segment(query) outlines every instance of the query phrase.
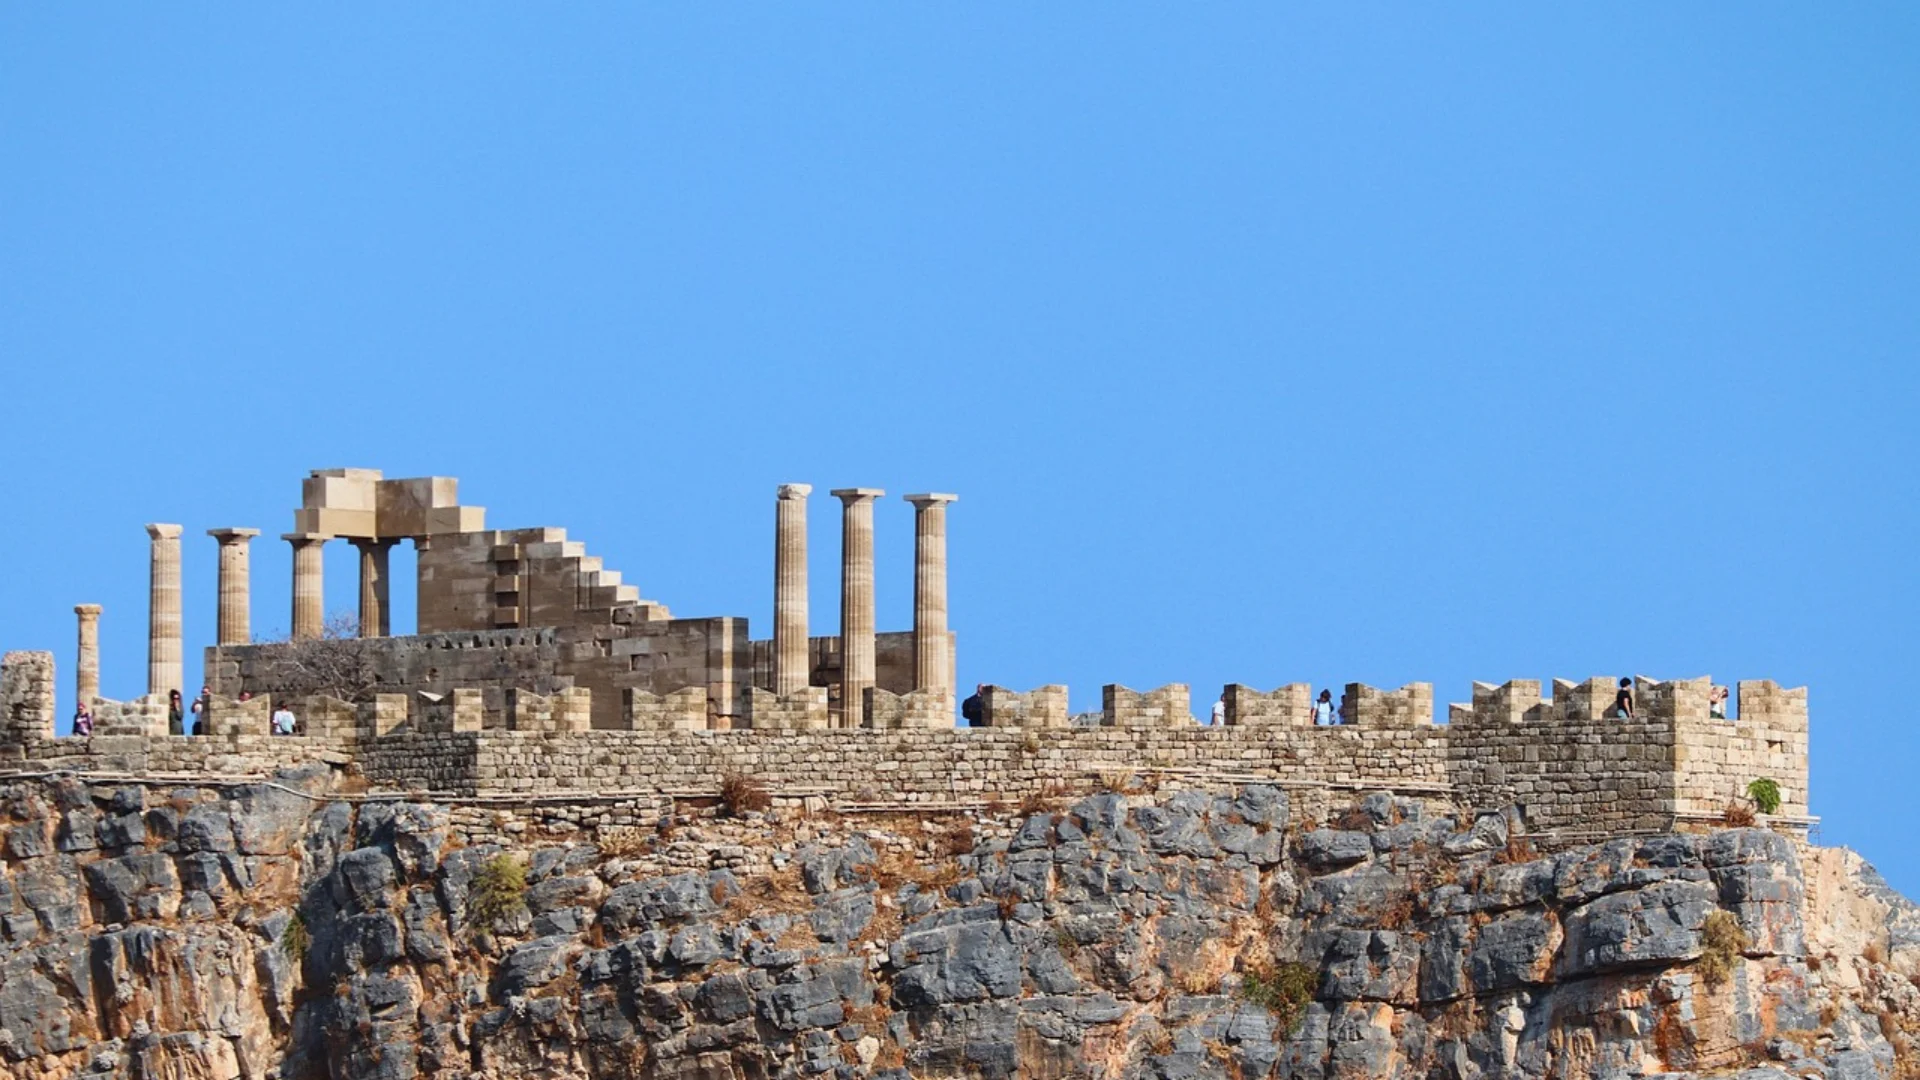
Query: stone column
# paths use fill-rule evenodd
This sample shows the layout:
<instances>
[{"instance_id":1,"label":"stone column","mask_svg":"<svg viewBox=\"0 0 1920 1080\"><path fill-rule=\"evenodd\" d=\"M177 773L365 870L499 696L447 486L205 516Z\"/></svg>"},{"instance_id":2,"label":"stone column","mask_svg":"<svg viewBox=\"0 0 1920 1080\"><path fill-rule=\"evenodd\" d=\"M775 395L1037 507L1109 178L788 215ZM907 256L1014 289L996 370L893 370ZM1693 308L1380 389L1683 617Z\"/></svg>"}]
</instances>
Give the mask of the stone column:
<instances>
[{"instance_id":1,"label":"stone column","mask_svg":"<svg viewBox=\"0 0 1920 1080\"><path fill-rule=\"evenodd\" d=\"M78 617L78 637L75 690L77 703L84 704L99 696L99 665L98 620L103 610L99 604L80 604L73 609Z\"/></svg>"},{"instance_id":2,"label":"stone column","mask_svg":"<svg viewBox=\"0 0 1920 1080\"><path fill-rule=\"evenodd\" d=\"M291 544L293 557L291 635L294 640L309 640L321 638L324 632L323 545L330 537L325 534L311 533L288 533L281 537Z\"/></svg>"},{"instance_id":3,"label":"stone column","mask_svg":"<svg viewBox=\"0 0 1920 1080\"><path fill-rule=\"evenodd\" d=\"M812 488L806 484L784 484L778 488L776 526L776 578L773 691L778 695L795 694L809 685L809 631L807 583L806 499Z\"/></svg>"},{"instance_id":4,"label":"stone column","mask_svg":"<svg viewBox=\"0 0 1920 1080\"><path fill-rule=\"evenodd\" d=\"M179 539L183 530L179 524L148 524L146 528L151 539L149 621L149 665L147 694L164 696L170 691L181 690L184 698L181 605L181 572Z\"/></svg>"},{"instance_id":5,"label":"stone column","mask_svg":"<svg viewBox=\"0 0 1920 1080\"><path fill-rule=\"evenodd\" d=\"M866 727L864 707L865 691L875 685L875 656L876 606L874 590L873 501L885 493L881 489L834 489L831 494L843 501L843 520L840 635L841 639L841 699L844 727Z\"/></svg>"},{"instance_id":6,"label":"stone column","mask_svg":"<svg viewBox=\"0 0 1920 1080\"><path fill-rule=\"evenodd\" d=\"M946 505L957 500L957 495L929 493L903 496L916 507L916 540L914 618L914 649L915 689L951 690L947 616Z\"/></svg>"},{"instance_id":7,"label":"stone column","mask_svg":"<svg viewBox=\"0 0 1920 1080\"><path fill-rule=\"evenodd\" d=\"M390 629L389 594L389 554L396 541L391 539L352 539L352 544L360 552L359 573L360 590L359 609L359 635L363 638L387 637Z\"/></svg>"},{"instance_id":8,"label":"stone column","mask_svg":"<svg viewBox=\"0 0 1920 1080\"><path fill-rule=\"evenodd\" d=\"M217 642L220 646L250 644L250 540L260 534L258 529L243 528L210 529L207 534L217 540L219 547L218 575Z\"/></svg>"}]
</instances>

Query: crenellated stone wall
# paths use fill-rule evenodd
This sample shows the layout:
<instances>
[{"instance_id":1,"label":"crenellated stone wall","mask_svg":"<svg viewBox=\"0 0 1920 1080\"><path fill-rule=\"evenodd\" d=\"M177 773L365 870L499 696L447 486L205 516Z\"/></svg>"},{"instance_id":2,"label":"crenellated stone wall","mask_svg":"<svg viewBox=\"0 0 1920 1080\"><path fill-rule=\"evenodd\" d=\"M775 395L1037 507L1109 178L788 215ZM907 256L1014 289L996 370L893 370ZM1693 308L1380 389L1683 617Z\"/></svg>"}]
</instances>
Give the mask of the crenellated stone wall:
<instances>
[{"instance_id":1,"label":"crenellated stone wall","mask_svg":"<svg viewBox=\"0 0 1920 1080\"><path fill-rule=\"evenodd\" d=\"M375 787L477 795L711 791L726 774L750 774L781 793L913 803L1012 798L1054 787L1087 792L1127 774L1159 771L1275 782L1304 791L1385 788L1481 806L1512 805L1535 832L1597 834L1668 829L1677 821L1719 819L1758 777L1774 779L1784 796L1776 822L1807 825L1807 692L1762 681L1738 684L1736 721L1710 717L1708 680L1636 682L1634 718L1608 716L1617 687L1609 680L1555 681L1555 696L1543 700L1538 681L1474 685L1471 704L1453 705L1448 725L1431 724L1431 686L1417 683L1390 692L1351 684L1343 704L1356 723L1316 728L1304 683L1265 693L1236 685L1225 688L1228 724L1215 728L1192 723L1182 683L1144 692L1108 685L1100 727L1068 727L1065 686L1023 692L983 688L984 726L954 728L952 696L943 690L865 691L871 728L835 728L824 686L780 696L752 687L739 718L709 715L706 691L696 685L661 694L633 687L622 689L601 725L599 695L578 685L543 693L518 687L456 688L446 693L376 694L359 706L322 696L291 700L302 734L287 738L268 735L274 697L209 699L203 736L169 737L163 699L94 700L95 738L52 738L53 665L48 654L10 653L0 677L7 702L0 760L78 771L255 774L311 760L356 769Z\"/></svg>"}]
</instances>

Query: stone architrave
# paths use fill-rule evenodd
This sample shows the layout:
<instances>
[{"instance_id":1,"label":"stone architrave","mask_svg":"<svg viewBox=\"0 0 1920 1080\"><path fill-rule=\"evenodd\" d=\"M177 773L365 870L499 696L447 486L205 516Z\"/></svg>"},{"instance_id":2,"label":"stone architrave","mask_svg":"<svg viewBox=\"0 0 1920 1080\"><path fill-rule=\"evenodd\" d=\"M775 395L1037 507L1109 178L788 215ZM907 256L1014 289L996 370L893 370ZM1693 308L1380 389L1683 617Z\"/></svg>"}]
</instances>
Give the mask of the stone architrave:
<instances>
[{"instance_id":1,"label":"stone architrave","mask_svg":"<svg viewBox=\"0 0 1920 1080\"><path fill-rule=\"evenodd\" d=\"M326 534L296 532L281 535L292 547L292 584L291 635L294 640L310 640L322 637L324 632L323 545L331 537Z\"/></svg>"},{"instance_id":2,"label":"stone architrave","mask_svg":"<svg viewBox=\"0 0 1920 1080\"><path fill-rule=\"evenodd\" d=\"M207 534L217 540L219 547L218 575L217 642L220 646L250 644L250 540L260 534L259 529L243 528L210 529Z\"/></svg>"},{"instance_id":3,"label":"stone architrave","mask_svg":"<svg viewBox=\"0 0 1920 1080\"><path fill-rule=\"evenodd\" d=\"M867 688L875 686L876 670L875 644L876 620L873 514L874 500L885 494L881 489L834 489L831 494L843 501L843 518L840 637L841 643L843 726L866 727L865 706Z\"/></svg>"},{"instance_id":4,"label":"stone architrave","mask_svg":"<svg viewBox=\"0 0 1920 1080\"><path fill-rule=\"evenodd\" d=\"M916 508L915 534L914 653L915 689L951 691L951 663L947 619L946 505L958 499L954 494L926 493L903 496Z\"/></svg>"},{"instance_id":5,"label":"stone architrave","mask_svg":"<svg viewBox=\"0 0 1920 1080\"><path fill-rule=\"evenodd\" d=\"M145 526L150 538L149 657L147 694L165 696L169 691L183 690L183 659L181 605L180 525L155 523Z\"/></svg>"},{"instance_id":6,"label":"stone architrave","mask_svg":"<svg viewBox=\"0 0 1920 1080\"><path fill-rule=\"evenodd\" d=\"M74 607L78 623L78 634L75 690L77 703L84 704L99 696L99 654L98 621L103 609L100 604L81 604Z\"/></svg>"},{"instance_id":7,"label":"stone architrave","mask_svg":"<svg viewBox=\"0 0 1920 1080\"><path fill-rule=\"evenodd\" d=\"M773 689L777 696L794 694L808 686L810 673L808 659L809 633L807 575L806 499L812 490L809 484L783 484L777 491L776 537L776 579Z\"/></svg>"},{"instance_id":8,"label":"stone architrave","mask_svg":"<svg viewBox=\"0 0 1920 1080\"><path fill-rule=\"evenodd\" d=\"M389 592L390 587L389 560L390 551L397 541L393 539L360 539L350 541L359 553L359 636L363 638L388 637L390 632Z\"/></svg>"}]
</instances>

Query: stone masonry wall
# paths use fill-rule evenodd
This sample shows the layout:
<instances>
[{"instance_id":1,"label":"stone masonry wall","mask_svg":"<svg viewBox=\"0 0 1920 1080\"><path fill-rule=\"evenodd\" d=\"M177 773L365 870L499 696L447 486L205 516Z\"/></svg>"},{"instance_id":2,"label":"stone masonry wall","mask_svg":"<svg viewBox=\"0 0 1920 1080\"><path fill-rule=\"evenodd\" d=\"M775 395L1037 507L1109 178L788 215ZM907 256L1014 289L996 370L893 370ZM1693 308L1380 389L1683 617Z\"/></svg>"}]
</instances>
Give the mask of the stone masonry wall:
<instances>
[{"instance_id":1,"label":"stone masonry wall","mask_svg":"<svg viewBox=\"0 0 1920 1080\"><path fill-rule=\"evenodd\" d=\"M575 686L593 691L593 726L610 729L622 725L621 691L632 688L663 696L690 686L703 687L721 716L744 715L744 676L749 659L746 619L710 618L627 622L520 630L474 631L306 643L281 643L209 648L206 661L213 692L236 698L242 691L258 696L278 692L299 678L292 659L315 647L360 653L385 685L444 696L456 689L480 689L490 716L505 716L507 691L518 689L548 696Z\"/></svg>"}]
</instances>

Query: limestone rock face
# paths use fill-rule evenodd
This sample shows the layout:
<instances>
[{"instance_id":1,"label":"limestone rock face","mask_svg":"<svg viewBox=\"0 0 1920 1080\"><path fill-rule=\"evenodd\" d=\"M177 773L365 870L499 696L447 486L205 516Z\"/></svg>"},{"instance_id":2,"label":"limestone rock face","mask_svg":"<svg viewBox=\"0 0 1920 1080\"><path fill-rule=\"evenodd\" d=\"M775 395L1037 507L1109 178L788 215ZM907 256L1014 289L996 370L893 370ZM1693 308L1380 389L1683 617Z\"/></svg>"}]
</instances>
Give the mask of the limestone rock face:
<instances>
[{"instance_id":1,"label":"limestone rock face","mask_svg":"<svg viewBox=\"0 0 1920 1080\"><path fill-rule=\"evenodd\" d=\"M813 818L787 810L730 820L700 811L613 828L570 810L566 819L348 794L319 766L257 784L198 786L31 780L0 787L0 1076L319 1080L882 1077L1428 1078L1450 1080L1687 1074L1868 1080L1913 1070L1920 1022L1920 913L1850 852L1810 848L1761 829L1626 838L1550 853L1534 853L1504 817L1372 794L1332 823L1296 820L1278 787L1095 796L1022 812ZM1302 977L1296 1000L1276 991L1291 970Z\"/></svg>"}]
</instances>

